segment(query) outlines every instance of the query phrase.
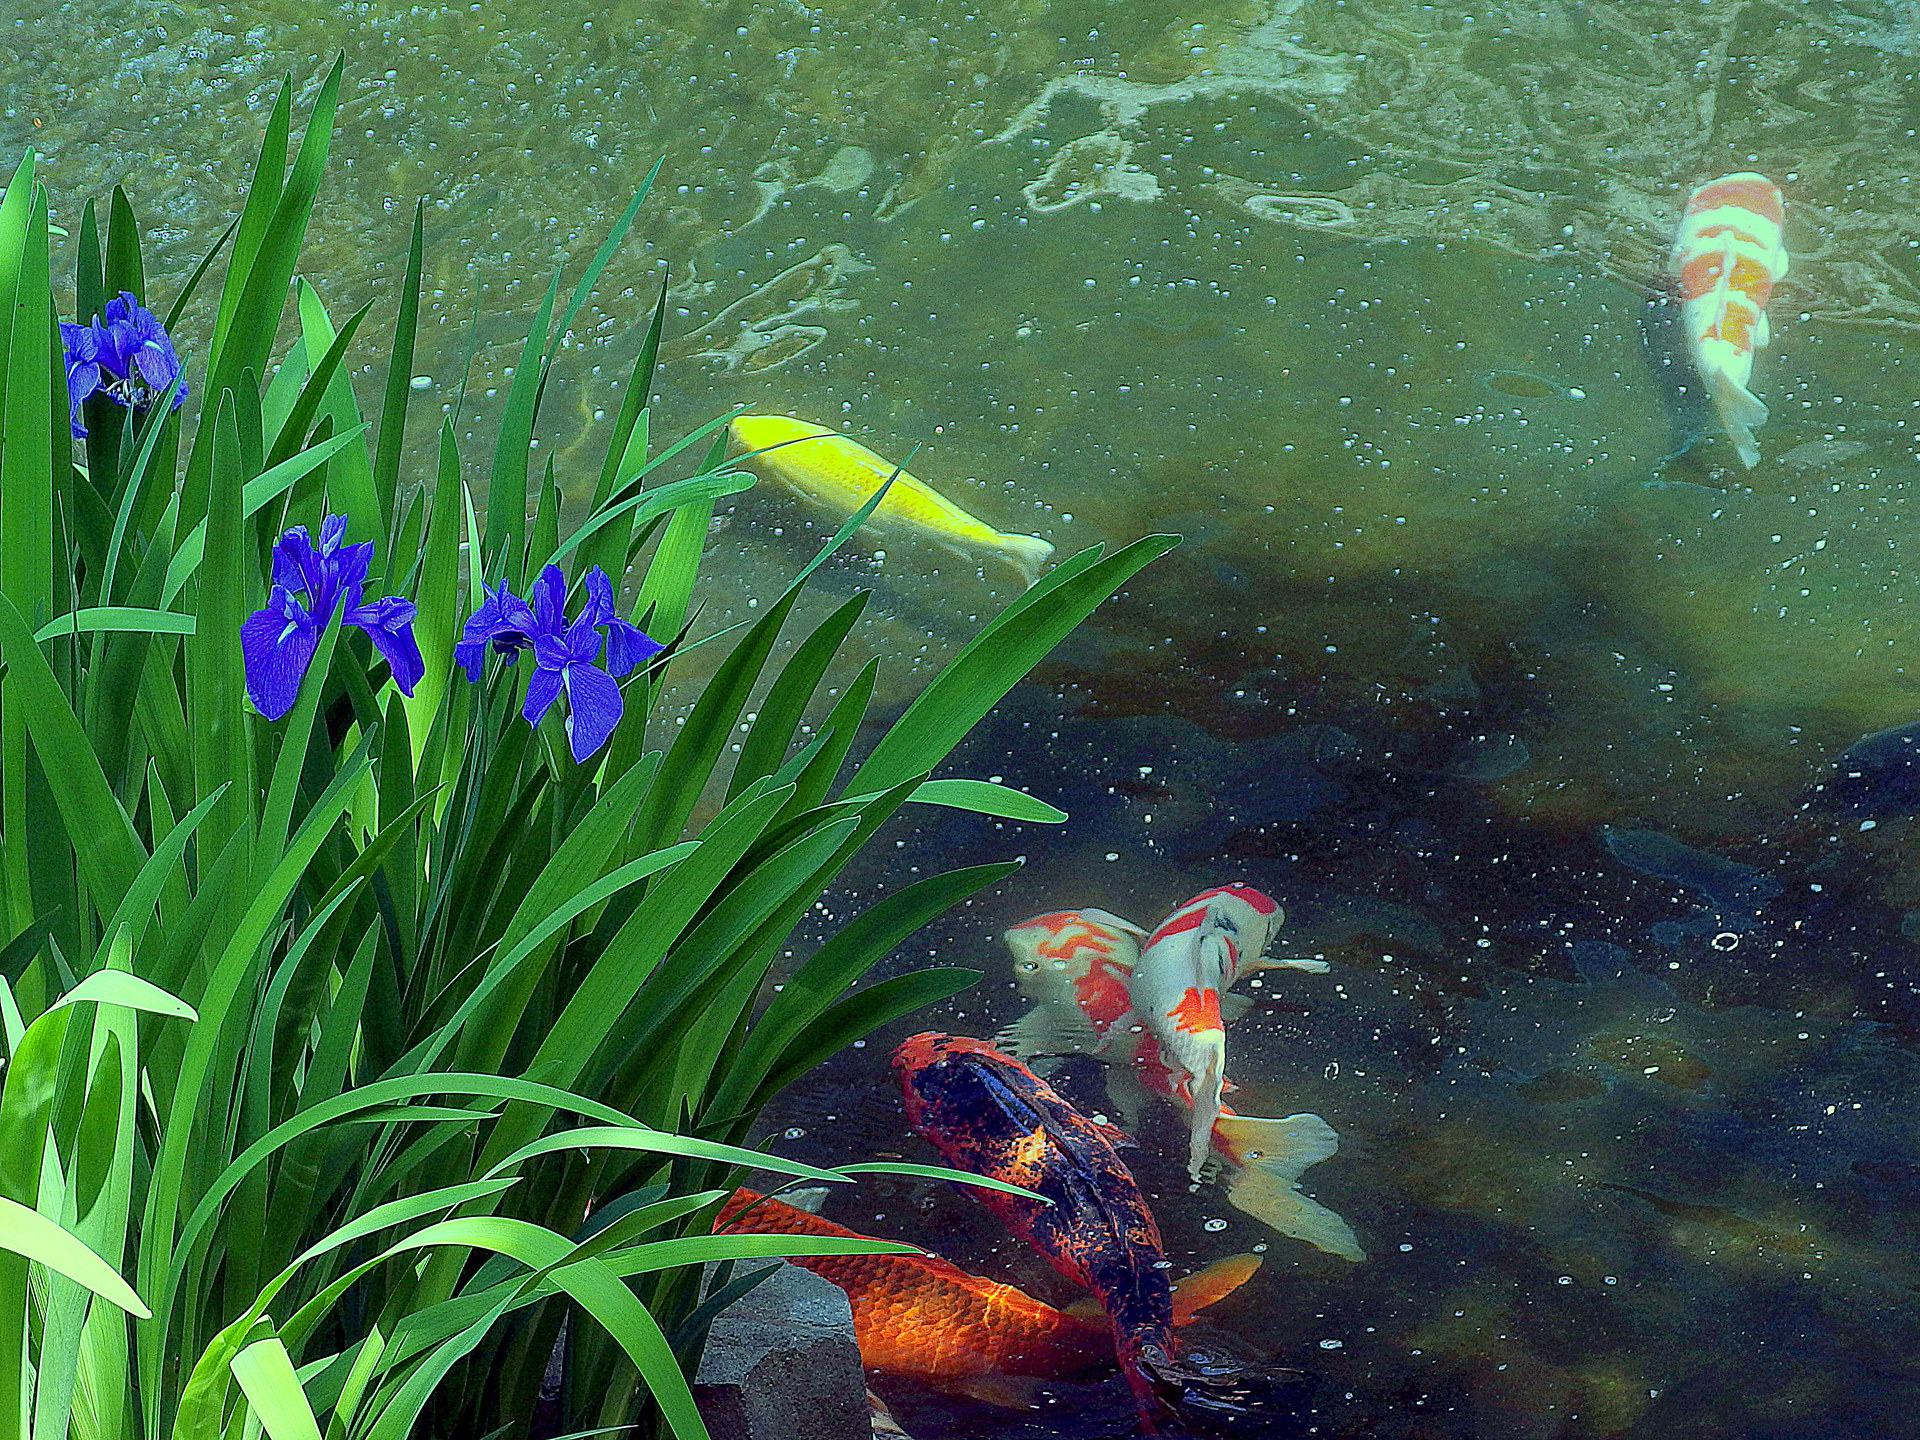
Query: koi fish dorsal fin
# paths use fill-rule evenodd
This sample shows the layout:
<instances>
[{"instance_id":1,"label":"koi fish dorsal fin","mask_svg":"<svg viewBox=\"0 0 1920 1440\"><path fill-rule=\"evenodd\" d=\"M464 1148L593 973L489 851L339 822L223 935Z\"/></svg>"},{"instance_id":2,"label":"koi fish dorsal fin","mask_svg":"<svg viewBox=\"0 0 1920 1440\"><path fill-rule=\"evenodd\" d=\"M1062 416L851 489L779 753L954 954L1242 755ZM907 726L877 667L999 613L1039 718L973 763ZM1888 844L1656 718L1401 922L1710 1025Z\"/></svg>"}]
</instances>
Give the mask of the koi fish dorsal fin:
<instances>
[{"instance_id":1,"label":"koi fish dorsal fin","mask_svg":"<svg viewBox=\"0 0 1920 1440\"><path fill-rule=\"evenodd\" d=\"M1099 909L1083 909L1077 912L1084 919L1107 926L1116 930L1142 937L1148 936L1149 931L1111 912Z\"/></svg>"},{"instance_id":2,"label":"koi fish dorsal fin","mask_svg":"<svg viewBox=\"0 0 1920 1440\"><path fill-rule=\"evenodd\" d=\"M1192 1037L1184 1060L1199 1062L1189 1068L1189 1088L1191 1108L1189 1135L1189 1175L1197 1181L1212 1150L1214 1128L1220 1118L1224 1085L1225 1036L1223 1030L1213 1029Z\"/></svg>"},{"instance_id":3,"label":"koi fish dorsal fin","mask_svg":"<svg viewBox=\"0 0 1920 1440\"><path fill-rule=\"evenodd\" d=\"M1223 988L1233 981L1241 962L1237 957L1237 949L1225 934L1216 932L1203 934L1198 942L1199 970L1201 976ZM1254 963L1249 957L1246 964Z\"/></svg>"},{"instance_id":4,"label":"koi fish dorsal fin","mask_svg":"<svg viewBox=\"0 0 1920 1440\"><path fill-rule=\"evenodd\" d=\"M1197 1313L1224 1298L1249 1280L1263 1264L1261 1255L1248 1253L1225 1257L1182 1279L1173 1288L1173 1313L1175 1325L1183 1325L1191 1321Z\"/></svg>"}]
</instances>

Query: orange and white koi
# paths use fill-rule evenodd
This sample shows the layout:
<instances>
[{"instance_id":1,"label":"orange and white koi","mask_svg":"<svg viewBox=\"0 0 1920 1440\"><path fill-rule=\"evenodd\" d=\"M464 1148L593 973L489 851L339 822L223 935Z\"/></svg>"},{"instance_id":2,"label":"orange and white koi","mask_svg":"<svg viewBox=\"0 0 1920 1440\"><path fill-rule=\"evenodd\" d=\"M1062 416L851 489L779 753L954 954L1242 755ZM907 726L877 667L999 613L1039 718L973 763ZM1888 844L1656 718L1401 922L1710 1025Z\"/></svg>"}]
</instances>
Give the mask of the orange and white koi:
<instances>
[{"instance_id":1,"label":"orange and white koi","mask_svg":"<svg viewBox=\"0 0 1920 1440\"><path fill-rule=\"evenodd\" d=\"M1367 1257L1351 1226L1339 1214L1299 1190L1300 1177L1310 1167L1338 1153L1339 1135L1325 1119L1311 1112L1273 1118L1241 1115L1222 1103L1212 1126L1209 1141L1212 1154L1223 1163L1228 1202L1279 1233L1354 1262ZM1160 1056L1157 1038L1142 1034L1134 1062L1144 1087L1190 1109L1191 1103Z\"/></svg>"},{"instance_id":2,"label":"orange and white koi","mask_svg":"<svg viewBox=\"0 0 1920 1440\"><path fill-rule=\"evenodd\" d=\"M1129 1034L1125 1026L1117 1034L1113 1028L1131 1009L1129 982L1146 930L1114 914L1092 908L1044 913L1009 928L1003 935L1014 956L1014 979L1024 994L1036 1003L1026 1015L1000 1032L994 1043L1022 1061L1049 1054L1102 1054Z\"/></svg>"},{"instance_id":3,"label":"orange and white koi","mask_svg":"<svg viewBox=\"0 0 1920 1440\"><path fill-rule=\"evenodd\" d=\"M1265 959L1263 952L1285 917L1274 899L1241 882L1203 892L1189 900L1153 930L1134 967L1129 985L1133 1011L1147 1035L1154 1039L1174 1094L1190 1109L1189 1173L1197 1181L1212 1147L1212 1133L1225 1083L1225 1041L1221 994L1243 975L1261 967L1326 971L1326 961Z\"/></svg>"},{"instance_id":4,"label":"orange and white koi","mask_svg":"<svg viewBox=\"0 0 1920 1440\"><path fill-rule=\"evenodd\" d=\"M1743 463L1751 469L1761 457L1752 432L1769 418L1767 408L1749 389L1755 349L1769 344L1770 331L1765 309L1774 285L1788 272L1789 258L1783 246L1783 203L1780 191L1769 178L1754 172L1738 172L1704 183L1689 195L1670 260L1691 358Z\"/></svg>"}]
</instances>

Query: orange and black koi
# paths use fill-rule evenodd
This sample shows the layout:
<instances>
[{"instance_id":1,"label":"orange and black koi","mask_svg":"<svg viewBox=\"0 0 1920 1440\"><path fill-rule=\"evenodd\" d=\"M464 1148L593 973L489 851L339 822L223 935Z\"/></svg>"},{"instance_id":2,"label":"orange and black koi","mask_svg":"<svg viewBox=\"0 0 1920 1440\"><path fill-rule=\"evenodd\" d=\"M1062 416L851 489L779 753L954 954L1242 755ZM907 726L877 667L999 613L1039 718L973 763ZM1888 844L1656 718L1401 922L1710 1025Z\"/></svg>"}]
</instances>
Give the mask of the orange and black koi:
<instances>
[{"instance_id":1,"label":"orange and black koi","mask_svg":"<svg viewBox=\"0 0 1920 1440\"><path fill-rule=\"evenodd\" d=\"M1159 1230L1144 1195L1114 1148L1121 1132L1082 1115L1029 1069L980 1039L926 1033L909 1038L893 1052L911 1125L954 1167L1016 1184L1045 1196L1051 1205L983 1188L969 1191L1058 1271L1091 1291L1111 1322L1116 1357L1134 1392L1144 1426L1153 1434L1172 1396L1198 1384L1230 1386L1230 1373L1182 1366L1174 1330L1174 1305Z\"/></svg>"},{"instance_id":2,"label":"orange and black koi","mask_svg":"<svg viewBox=\"0 0 1920 1440\"><path fill-rule=\"evenodd\" d=\"M865 1367L1005 1406L1030 1405L1036 1380L1069 1379L1113 1357L1111 1333L1099 1312L1084 1316L1079 1306L1059 1310L1012 1286L977 1276L933 1255L798 1256L792 1262L823 1276L847 1293ZM735 1191L714 1223L714 1231L872 1238L806 1211L744 1189ZM1208 1267L1175 1286L1173 1302L1176 1326L1234 1290L1257 1270L1260 1257L1240 1254Z\"/></svg>"}]
</instances>

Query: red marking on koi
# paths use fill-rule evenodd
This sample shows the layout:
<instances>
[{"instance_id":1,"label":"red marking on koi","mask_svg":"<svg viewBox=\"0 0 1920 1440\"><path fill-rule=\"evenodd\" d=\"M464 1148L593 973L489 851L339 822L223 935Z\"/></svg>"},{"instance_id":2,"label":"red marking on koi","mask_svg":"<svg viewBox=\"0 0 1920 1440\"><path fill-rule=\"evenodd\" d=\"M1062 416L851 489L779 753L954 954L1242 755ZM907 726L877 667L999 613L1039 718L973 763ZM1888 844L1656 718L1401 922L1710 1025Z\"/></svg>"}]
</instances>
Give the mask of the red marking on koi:
<instances>
[{"instance_id":1,"label":"red marking on koi","mask_svg":"<svg viewBox=\"0 0 1920 1440\"><path fill-rule=\"evenodd\" d=\"M1686 208L1688 214L1725 206L1744 209L1780 224L1783 219L1783 204L1779 191L1771 182L1755 180L1734 180L1709 184L1695 193Z\"/></svg>"},{"instance_id":2,"label":"red marking on koi","mask_svg":"<svg viewBox=\"0 0 1920 1440\"><path fill-rule=\"evenodd\" d=\"M1181 1031L1195 1034L1223 1029L1218 992L1210 988L1188 987L1182 998L1168 1013Z\"/></svg>"},{"instance_id":3,"label":"red marking on koi","mask_svg":"<svg viewBox=\"0 0 1920 1440\"><path fill-rule=\"evenodd\" d=\"M1104 956L1113 954L1113 946L1108 938L1098 934L1082 932L1054 942L1043 942L1036 947L1039 954L1056 959L1069 959L1081 948L1091 949Z\"/></svg>"},{"instance_id":4,"label":"red marking on koi","mask_svg":"<svg viewBox=\"0 0 1920 1440\"><path fill-rule=\"evenodd\" d=\"M1073 980L1077 1005L1102 1032L1132 1006L1124 973L1117 973L1114 968L1097 961L1085 973Z\"/></svg>"},{"instance_id":5,"label":"red marking on koi","mask_svg":"<svg viewBox=\"0 0 1920 1440\"><path fill-rule=\"evenodd\" d=\"M1206 918L1205 906L1195 905L1169 919L1153 932L1146 943L1148 948L1169 937L1197 928L1203 924Z\"/></svg>"}]
</instances>

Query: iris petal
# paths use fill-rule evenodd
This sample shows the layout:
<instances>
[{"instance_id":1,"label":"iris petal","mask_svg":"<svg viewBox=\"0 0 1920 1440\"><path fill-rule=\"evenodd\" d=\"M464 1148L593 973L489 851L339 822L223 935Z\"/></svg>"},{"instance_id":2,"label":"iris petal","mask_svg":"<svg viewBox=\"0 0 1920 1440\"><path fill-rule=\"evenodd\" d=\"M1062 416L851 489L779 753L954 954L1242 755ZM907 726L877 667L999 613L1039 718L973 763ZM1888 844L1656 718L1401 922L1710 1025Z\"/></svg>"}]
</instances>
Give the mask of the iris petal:
<instances>
[{"instance_id":1,"label":"iris petal","mask_svg":"<svg viewBox=\"0 0 1920 1440\"><path fill-rule=\"evenodd\" d=\"M319 572L319 561L306 525L299 525L286 530L275 543L272 550L273 582L291 592L308 591L316 583Z\"/></svg>"},{"instance_id":2,"label":"iris petal","mask_svg":"<svg viewBox=\"0 0 1920 1440\"><path fill-rule=\"evenodd\" d=\"M566 727L572 755L576 762L583 761L604 745L623 714L623 699L617 683L604 671L589 664L572 664L562 672L570 706Z\"/></svg>"},{"instance_id":3,"label":"iris petal","mask_svg":"<svg viewBox=\"0 0 1920 1440\"><path fill-rule=\"evenodd\" d=\"M523 717L530 724L537 726L559 697L562 688L561 671L554 669L536 669L530 678L525 702L523 708Z\"/></svg>"},{"instance_id":4,"label":"iris petal","mask_svg":"<svg viewBox=\"0 0 1920 1440\"><path fill-rule=\"evenodd\" d=\"M278 720L293 707L318 646L319 631L309 614L280 587L274 589L274 604L251 615L242 625L241 637L247 692L255 707L267 720Z\"/></svg>"},{"instance_id":5,"label":"iris petal","mask_svg":"<svg viewBox=\"0 0 1920 1440\"><path fill-rule=\"evenodd\" d=\"M622 678L638 665L664 650L665 645L647 635L635 626L616 615L607 622L606 666L613 676Z\"/></svg>"},{"instance_id":6,"label":"iris petal","mask_svg":"<svg viewBox=\"0 0 1920 1440\"><path fill-rule=\"evenodd\" d=\"M580 618L596 625L604 624L617 613L609 577L601 566L595 564L587 573L584 580L588 603Z\"/></svg>"},{"instance_id":7,"label":"iris petal","mask_svg":"<svg viewBox=\"0 0 1920 1440\"><path fill-rule=\"evenodd\" d=\"M375 548L372 541L336 549L325 554L328 578L337 594L356 590L364 584Z\"/></svg>"},{"instance_id":8,"label":"iris petal","mask_svg":"<svg viewBox=\"0 0 1920 1440\"><path fill-rule=\"evenodd\" d=\"M393 680L404 695L411 696L426 668L412 627L417 608L403 597L389 596L352 609L344 616L344 623L360 628L368 634L375 648L389 662Z\"/></svg>"},{"instance_id":9,"label":"iris petal","mask_svg":"<svg viewBox=\"0 0 1920 1440\"><path fill-rule=\"evenodd\" d=\"M465 623L460 641L455 647L454 658L465 670L469 681L476 683L480 680L489 643L496 652L506 654L511 664L518 649L531 644L535 625L531 609L509 590L503 580L494 590L483 590L484 600Z\"/></svg>"},{"instance_id":10,"label":"iris petal","mask_svg":"<svg viewBox=\"0 0 1920 1440\"><path fill-rule=\"evenodd\" d=\"M142 377L154 392L165 392L179 375L179 363L170 346L150 340L141 344L134 352L132 359Z\"/></svg>"},{"instance_id":11,"label":"iris petal","mask_svg":"<svg viewBox=\"0 0 1920 1440\"><path fill-rule=\"evenodd\" d=\"M567 587L564 574L557 565L547 565L532 587L530 597L537 633L559 635L566 626L564 610Z\"/></svg>"}]
</instances>

